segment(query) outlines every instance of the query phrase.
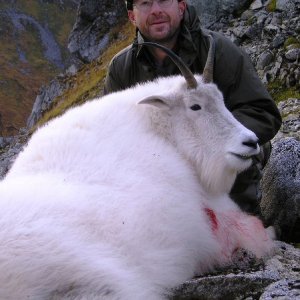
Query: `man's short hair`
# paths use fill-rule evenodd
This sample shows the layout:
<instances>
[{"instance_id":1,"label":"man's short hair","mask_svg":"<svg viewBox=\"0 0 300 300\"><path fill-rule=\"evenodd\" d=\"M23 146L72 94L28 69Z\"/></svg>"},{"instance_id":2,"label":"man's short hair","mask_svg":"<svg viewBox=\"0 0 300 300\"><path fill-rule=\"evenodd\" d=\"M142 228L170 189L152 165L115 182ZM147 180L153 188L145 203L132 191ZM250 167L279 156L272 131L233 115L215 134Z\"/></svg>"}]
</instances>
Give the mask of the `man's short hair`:
<instances>
[{"instance_id":1,"label":"man's short hair","mask_svg":"<svg viewBox=\"0 0 300 300\"><path fill-rule=\"evenodd\" d=\"M133 8L133 0L128 0L126 1L125 1L127 9L128 10L132 10Z\"/></svg>"},{"instance_id":2,"label":"man's short hair","mask_svg":"<svg viewBox=\"0 0 300 300\"><path fill-rule=\"evenodd\" d=\"M128 1L125 0L126 6L128 11L129 10L133 10L133 0L126 0ZM181 2L183 0L178 0L178 2Z\"/></svg>"}]
</instances>

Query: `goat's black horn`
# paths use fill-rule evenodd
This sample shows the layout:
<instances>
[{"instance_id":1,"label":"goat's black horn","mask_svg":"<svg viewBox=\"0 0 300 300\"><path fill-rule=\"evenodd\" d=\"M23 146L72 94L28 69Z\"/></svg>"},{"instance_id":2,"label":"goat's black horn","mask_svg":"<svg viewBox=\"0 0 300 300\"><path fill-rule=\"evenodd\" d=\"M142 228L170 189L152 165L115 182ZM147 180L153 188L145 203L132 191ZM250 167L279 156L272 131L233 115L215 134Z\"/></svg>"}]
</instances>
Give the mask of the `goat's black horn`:
<instances>
[{"instance_id":1,"label":"goat's black horn","mask_svg":"<svg viewBox=\"0 0 300 300\"><path fill-rule=\"evenodd\" d=\"M166 52L168 56L169 56L179 69L186 80L187 84L188 89L193 89L197 88L197 82L193 74L186 64L185 64L181 58L172 51L164 46L161 45L156 43L150 42L145 42L137 44L139 45L143 45L155 47L160 49Z\"/></svg>"},{"instance_id":2,"label":"goat's black horn","mask_svg":"<svg viewBox=\"0 0 300 300\"><path fill-rule=\"evenodd\" d=\"M213 82L213 72L214 66L215 48L215 42L212 36L210 35L208 35L210 46L209 44L209 49L207 58L205 66L203 72L203 80L205 83L209 83Z\"/></svg>"}]
</instances>

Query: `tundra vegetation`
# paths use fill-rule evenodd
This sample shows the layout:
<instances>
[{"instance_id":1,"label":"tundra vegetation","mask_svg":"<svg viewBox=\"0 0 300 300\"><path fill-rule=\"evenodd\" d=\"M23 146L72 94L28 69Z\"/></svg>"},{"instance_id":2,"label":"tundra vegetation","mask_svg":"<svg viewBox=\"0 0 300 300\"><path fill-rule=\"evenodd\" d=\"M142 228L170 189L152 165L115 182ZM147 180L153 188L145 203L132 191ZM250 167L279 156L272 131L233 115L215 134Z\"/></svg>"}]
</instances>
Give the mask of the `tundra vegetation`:
<instances>
[{"instance_id":1,"label":"tundra vegetation","mask_svg":"<svg viewBox=\"0 0 300 300\"><path fill-rule=\"evenodd\" d=\"M11 136L18 133L19 128L24 127L29 114L30 114L35 98L38 93L41 86L48 83L53 77L63 70L63 65L66 65L71 55L67 50L68 37L73 25L76 15L76 6L73 0L55 1L17 0L19 1L0 1L0 63L1 67L0 78L0 113L2 116L2 125L0 129L0 136ZM49 53L52 57L56 54L60 64L56 64L53 60L49 59Z\"/></svg>"}]
</instances>

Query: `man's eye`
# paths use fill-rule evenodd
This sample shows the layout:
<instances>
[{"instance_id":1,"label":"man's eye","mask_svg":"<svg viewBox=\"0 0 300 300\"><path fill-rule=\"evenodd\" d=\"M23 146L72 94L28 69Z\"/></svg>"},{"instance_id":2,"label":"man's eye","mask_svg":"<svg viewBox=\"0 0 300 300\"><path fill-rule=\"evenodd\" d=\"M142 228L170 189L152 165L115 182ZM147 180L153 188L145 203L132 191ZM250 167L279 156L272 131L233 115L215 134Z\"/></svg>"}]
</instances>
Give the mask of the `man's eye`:
<instances>
[{"instance_id":1,"label":"man's eye","mask_svg":"<svg viewBox=\"0 0 300 300\"><path fill-rule=\"evenodd\" d=\"M195 104L191 106L190 109L194 111L201 110L201 106L199 104Z\"/></svg>"},{"instance_id":2,"label":"man's eye","mask_svg":"<svg viewBox=\"0 0 300 300\"><path fill-rule=\"evenodd\" d=\"M142 1L138 4L141 6L147 6L151 5L151 1L150 1L144 0L146 1Z\"/></svg>"}]
</instances>

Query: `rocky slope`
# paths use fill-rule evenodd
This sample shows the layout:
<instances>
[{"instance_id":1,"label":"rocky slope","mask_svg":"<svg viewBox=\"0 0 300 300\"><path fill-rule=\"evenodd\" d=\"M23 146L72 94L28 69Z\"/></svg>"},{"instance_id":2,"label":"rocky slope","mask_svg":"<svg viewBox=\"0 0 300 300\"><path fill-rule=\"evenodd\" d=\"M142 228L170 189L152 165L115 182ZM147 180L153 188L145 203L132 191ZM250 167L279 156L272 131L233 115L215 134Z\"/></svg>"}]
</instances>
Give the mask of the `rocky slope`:
<instances>
[{"instance_id":1,"label":"rocky slope","mask_svg":"<svg viewBox=\"0 0 300 300\"><path fill-rule=\"evenodd\" d=\"M175 291L175 295L171 300L267 300L275 299L280 300L293 300L300 299L300 251L290 245L280 242L276 242L276 248L273 255L261 261L254 260L251 256L244 252L240 252L236 259L231 267L216 271L204 276L189 281L178 287Z\"/></svg>"},{"instance_id":2,"label":"rocky slope","mask_svg":"<svg viewBox=\"0 0 300 300\"><path fill-rule=\"evenodd\" d=\"M70 31L75 20L78 2L74 0L54 1L21 0L15 1L0 1L0 112L0 136L6 136L16 134L19 128L25 126L36 96L42 84L46 84L52 78L64 69L68 62L70 54L67 49L67 42Z\"/></svg>"},{"instance_id":3,"label":"rocky slope","mask_svg":"<svg viewBox=\"0 0 300 300\"><path fill-rule=\"evenodd\" d=\"M231 38L232 41L244 48L250 57L264 83L267 85L275 100L285 100L289 97L300 97L300 67L299 63L300 59L300 0L272 0L266 1L256 0L251 3L250 8L244 11L237 19L230 14L222 17L219 21L209 25L210 29L219 31Z\"/></svg>"}]
</instances>

